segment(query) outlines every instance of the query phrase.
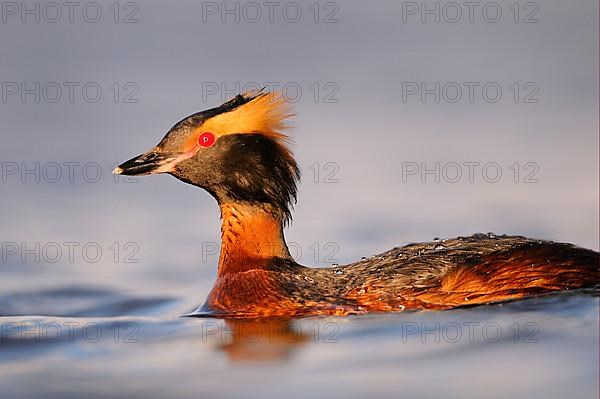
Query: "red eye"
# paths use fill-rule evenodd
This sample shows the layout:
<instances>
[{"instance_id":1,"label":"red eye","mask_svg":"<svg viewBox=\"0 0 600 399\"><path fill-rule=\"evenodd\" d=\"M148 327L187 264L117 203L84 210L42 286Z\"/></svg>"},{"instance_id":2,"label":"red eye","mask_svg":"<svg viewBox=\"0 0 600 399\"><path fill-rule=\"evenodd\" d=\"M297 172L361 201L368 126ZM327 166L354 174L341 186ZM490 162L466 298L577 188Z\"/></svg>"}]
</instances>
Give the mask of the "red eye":
<instances>
[{"instance_id":1,"label":"red eye","mask_svg":"<svg viewBox=\"0 0 600 399\"><path fill-rule=\"evenodd\" d=\"M213 133L209 132L203 132L198 138L198 145L203 148L207 148L212 146L215 142L216 138Z\"/></svg>"}]
</instances>

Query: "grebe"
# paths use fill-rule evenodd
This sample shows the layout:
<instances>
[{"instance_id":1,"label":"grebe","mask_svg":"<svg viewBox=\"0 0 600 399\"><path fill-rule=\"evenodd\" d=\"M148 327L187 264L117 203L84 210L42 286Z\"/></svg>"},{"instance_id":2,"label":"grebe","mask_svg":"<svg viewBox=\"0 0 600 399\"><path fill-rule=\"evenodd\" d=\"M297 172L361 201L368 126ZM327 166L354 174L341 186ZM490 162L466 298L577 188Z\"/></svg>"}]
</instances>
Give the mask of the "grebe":
<instances>
[{"instance_id":1,"label":"grebe","mask_svg":"<svg viewBox=\"0 0 600 399\"><path fill-rule=\"evenodd\" d=\"M599 253L567 244L536 240L518 236L500 236L481 234L428 243L410 244L352 264L330 268L311 268L300 265L290 256L282 229L291 219L292 207L295 203L300 172L289 148L289 138L284 133L287 118L292 116L289 106L281 95L259 92L239 95L218 107L194 114L175 124L155 148L123 163L114 170L114 174L137 175L168 173L182 181L204 189L216 199L221 211L222 225L221 230L222 242L216 282L199 314L227 317L250 317L316 315L342 315L372 312L400 311L406 309L443 309L508 300L555 291L597 287L600 280Z\"/></svg>"}]
</instances>

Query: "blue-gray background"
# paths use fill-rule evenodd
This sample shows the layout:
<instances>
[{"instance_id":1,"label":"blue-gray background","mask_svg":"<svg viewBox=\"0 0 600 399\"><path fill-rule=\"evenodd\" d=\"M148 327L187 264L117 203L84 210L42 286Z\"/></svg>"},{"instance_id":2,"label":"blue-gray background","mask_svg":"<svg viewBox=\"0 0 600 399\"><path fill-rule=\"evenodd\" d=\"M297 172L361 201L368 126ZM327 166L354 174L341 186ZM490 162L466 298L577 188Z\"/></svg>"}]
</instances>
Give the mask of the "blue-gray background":
<instances>
[{"instance_id":1,"label":"blue-gray background","mask_svg":"<svg viewBox=\"0 0 600 399\"><path fill-rule=\"evenodd\" d=\"M257 21L256 6L239 3L238 15L223 13L236 7L235 3L141 1L134 5L119 2L118 24L111 3L99 3L103 16L94 24L96 7L75 6L71 24L66 6L57 22L56 9L40 4L40 22L7 6L0 27L0 67L4 98L0 106L2 143L0 157L5 166L2 184L2 241L28 245L59 243L64 252L57 263L44 262L55 255L32 257L7 256L1 270L3 284L32 288L57 284L106 284L133 290L187 291L191 302L200 302L210 287L217 256L201 257L203 243L219 242L219 212L211 197L166 175L141 178L136 184L116 183L109 172L113 165L153 146L175 122L188 114L217 105L238 90L264 85L286 90L298 114L292 134L303 175L294 222L286 235L301 252L301 263L325 265L331 259L347 262L406 242L492 231L571 242L598 250L598 79L597 2L584 1L521 4L517 24L511 2L500 2L503 14L497 23L485 21L494 17L495 9L475 7L471 24L467 8L454 24L455 10L440 2L440 24L433 15L409 14L411 4L398 2L318 2L318 16L312 3L298 3L303 15L294 23L296 8L280 2L270 18L266 5ZM433 95L403 97L403 86L455 82L463 87L463 97L453 104L451 86L437 104ZM86 262L78 248L71 263L64 242L98 243L104 252L98 263ZM114 243L136 242L138 264L125 263L108 248ZM440 183L434 175L402 177L403 162L431 169L440 162ZM498 183L489 183L482 174L482 166L494 161L504 173ZM488 102L481 93L484 83L499 84L503 94L496 103ZM62 176L56 184L51 163L75 162L73 183L69 182L68 167L62 165ZM453 161L463 166L463 176L454 184L455 169L448 167L446 180L441 169ZM22 172L40 162L40 182ZM22 89L32 89L40 82L39 104L32 93L22 98ZM465 162L479 162L471 184ZM89 161L102 166L102 177L95 183L96 167L83 168ZM471 104L465 82L478 82ZM55 84L62 86L62 97L53 104ZM65 82L76 82L72 104ZM93 104L94 87L101 87L102 97ZM535 103L526 103L525 96L535 90ZM514 82L521 86L517 103L514 98ZM525 182L536 166L535 183ZM515 161L521 171L515 184Z\"/></svg>"}]
</instances>

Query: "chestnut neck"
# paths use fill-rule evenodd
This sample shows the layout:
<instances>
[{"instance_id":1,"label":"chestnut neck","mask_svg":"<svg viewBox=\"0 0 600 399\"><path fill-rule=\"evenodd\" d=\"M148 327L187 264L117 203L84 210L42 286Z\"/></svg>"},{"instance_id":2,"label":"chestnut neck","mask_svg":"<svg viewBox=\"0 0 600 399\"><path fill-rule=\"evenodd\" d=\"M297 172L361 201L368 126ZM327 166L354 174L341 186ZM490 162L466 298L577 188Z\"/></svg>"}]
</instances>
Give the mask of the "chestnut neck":
<instances>
[{"instance_id":1,"label":"chestnut neck","mask_svg":"<svg viewBox=\"0 0 600 399\"><path fill-rule=\"evenodd\" d=\"M233 273L238 273L255 269L267 269L272 262L274 258L291 259L283 234L283 219L281 213L269 206L261 206L234 202L220 204L222 222L221 231L221 249L218 268L218 277Z\"/></svg>"}]
</instances>

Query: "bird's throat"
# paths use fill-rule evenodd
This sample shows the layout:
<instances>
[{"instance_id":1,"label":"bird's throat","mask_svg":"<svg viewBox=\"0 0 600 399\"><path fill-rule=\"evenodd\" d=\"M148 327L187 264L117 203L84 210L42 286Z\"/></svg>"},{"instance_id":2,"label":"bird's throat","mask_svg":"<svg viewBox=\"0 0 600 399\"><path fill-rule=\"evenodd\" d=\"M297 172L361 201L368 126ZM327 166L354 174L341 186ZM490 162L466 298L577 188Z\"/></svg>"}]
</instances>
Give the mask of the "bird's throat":
<instances>
[{"instance_id":1,"label":"bird's throat","mask_svg":"<svg viewBox=\"0 0 600 399\"><path fill-rule=\"evenodd\" d=\"M291 258L283 234L283 223L277 213L259 206L236 203L220 204L222 221L221 231L222 235L222 243L218 269L218 276L223 276L230 273L237 273L257 269L267 269L272 262L274 258L286 259Z\"/></svg>"}]
</instances>

